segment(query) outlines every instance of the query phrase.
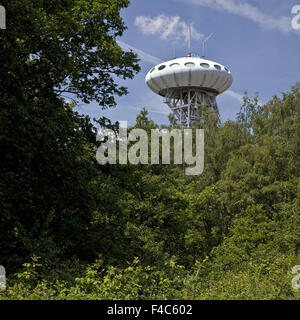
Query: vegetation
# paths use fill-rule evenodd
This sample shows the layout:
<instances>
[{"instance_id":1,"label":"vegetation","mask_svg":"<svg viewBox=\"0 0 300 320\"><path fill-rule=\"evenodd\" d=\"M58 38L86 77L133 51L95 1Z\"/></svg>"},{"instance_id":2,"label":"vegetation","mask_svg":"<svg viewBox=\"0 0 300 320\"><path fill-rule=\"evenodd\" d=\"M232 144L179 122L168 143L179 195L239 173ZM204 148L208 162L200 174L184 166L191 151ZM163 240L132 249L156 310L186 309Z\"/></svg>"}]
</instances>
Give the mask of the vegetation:
<instances>
[{"instance_id":1,"label":"vegetation","mask_svg":"<svg viewBox=\"0 0 300 320\"><path fill-rule=\"evenodd\" d=\"M127 0L67 0L61 1L3 0L9 16L7 30L0 34L0 54L2 65L0 80L0 144L2 157L0 167L0 263L6 267L8 278L6 290L0 290L0 299L299 299L299 293L291 288L292 266L299 264L300 206L300 85L296 84L291 90L261 106L256 99L246 97L236 120L220 124L216 116L204 112L204 121L195 123L195 128L205 128L205 170L201 176L185 176L183 167L172 165L112 165L100 166L96 161L96 128L89 118L78 114L74 109L75 103L67 103L61 94L69 91L85 102L95 100L103 107L115 106L114 94L126 94L126 89L118 86L116 77L131 78L139 70L136 55L122 51L114 40L126 30L118 12L129 4ZM137 116L136 127L148 130L158 127L144 110ZM97 122L106 127L116 127L102 119ZM170 117L169 129L176 126L174 119Z\"/></svg>"}]
</instances>

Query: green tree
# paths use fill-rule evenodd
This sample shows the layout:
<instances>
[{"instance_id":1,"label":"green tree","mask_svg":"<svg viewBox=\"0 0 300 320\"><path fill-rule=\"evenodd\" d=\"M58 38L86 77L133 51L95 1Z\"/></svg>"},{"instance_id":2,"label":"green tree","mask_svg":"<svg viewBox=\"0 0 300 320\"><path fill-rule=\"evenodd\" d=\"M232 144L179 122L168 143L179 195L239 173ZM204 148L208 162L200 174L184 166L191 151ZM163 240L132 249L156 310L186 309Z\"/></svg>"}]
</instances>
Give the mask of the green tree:
<instances>
[{"instance_id":1,"label":"green tree","mask_svg":"<svg viewBox=\"0 0 300 320\"><path fill-rule=\"evenodd\" d=\"M97 183L101 174L95 159L95 130L88 117L81 116L74 111L74 105L67 103L63 100L63 94L71 94L76 99L86 102L95 100L104 108L115 106L115 95L127 94L127 88L118 85L117 78L132 78L139 69L136 56L133 52L123 52L117 43L115 38L121 36L126 28L120 16L120 10L128 6L129 0L70 0L58 1L9 0L1 2L7 9L7 29L0 34L0 53L2 68L0 79L0 146L3 157L1 161L0 182L1 207L0 240L1 262L11 271L32 255L37 254L50 261L59 255L69 257L75 255L87 260L93 260L96 256L90 240L89 229L93 220L92 215L99 207L102 200L98 193Z\"/></svg>"},{"instance_id":2,"label":"green tree","mask_svg":"<svg viewBox=\"0 0 300 320\"><path fill-rule=\"evenodd\" d=\"M13 0L6 0L2 2L7 11L7 31L1 32L0 41L0 55L2 63L2 73L1 94L9 96L24 95L26 92L26 99L65 93L73 94L87 103L95 99L103 107L115 106L114 94L122 95L127 93L127 89L116 82L117 77L122 79L131 78L139 71L136 55L131 52L124 52L117 44L116 37L121 37L126 28L118 12L129 5L129 0L70 0L58 1L27 0L23 1Z\"/></svg>"}]
</instances>

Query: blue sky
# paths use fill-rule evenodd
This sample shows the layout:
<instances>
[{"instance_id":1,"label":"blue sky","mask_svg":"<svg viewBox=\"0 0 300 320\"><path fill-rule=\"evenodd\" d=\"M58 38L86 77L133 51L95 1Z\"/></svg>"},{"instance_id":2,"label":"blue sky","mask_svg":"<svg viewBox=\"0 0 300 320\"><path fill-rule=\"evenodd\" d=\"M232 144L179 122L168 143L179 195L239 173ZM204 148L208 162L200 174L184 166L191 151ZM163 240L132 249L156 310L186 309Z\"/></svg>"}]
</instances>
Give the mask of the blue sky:
<instances>
[{"instance_id":1,"label":"blue sky","mask_svg":"<svg viewBox=\"0 0 300 320\"><path fill-rule=\"evenodd\" d=\"M293 6L300 4L300 0L163 0L132 0L130 6L121 12L128 29L119 41L121 46L126 50L132 49L140 55L141 72L132 80L121 81L129 88L129 95L117 98L118 107L108 110L102 110L95 102L88 105L81 104L78 108L79 112L98 118L104 116L114 121L127 121L132 125L141 108L146 107L149 111L151 118L158 124L168 123L169 108L163 102L163 98L156 95L149 90L144 80L147 73L156 63L173 59L173 44L176 43L177 57L187 55L186 29L189 24L193 25L192 53L201 56L202 40L214 31L213 37L207 42L206 58L220 63L229 67L233 75L234 81L230 90L217 98L222 121L234 119L242 104L241 99L246 89L251 97L259 92L259 100L263 103L271 99L273 95L278 95L286 91L300 79L300 30L296 31L292 29L291 22L294 16L291 12Z\"/></svg>"}]
</instances>

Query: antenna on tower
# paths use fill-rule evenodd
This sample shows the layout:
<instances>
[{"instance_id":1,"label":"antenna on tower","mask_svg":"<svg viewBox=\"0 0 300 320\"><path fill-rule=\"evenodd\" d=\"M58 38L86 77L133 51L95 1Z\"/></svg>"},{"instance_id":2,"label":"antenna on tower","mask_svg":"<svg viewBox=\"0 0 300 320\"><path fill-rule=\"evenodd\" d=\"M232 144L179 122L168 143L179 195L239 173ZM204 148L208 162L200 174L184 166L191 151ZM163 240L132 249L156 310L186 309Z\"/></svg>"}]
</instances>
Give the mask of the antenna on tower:
<instances>
[{"instance_id":1,"label":"antenna on tower","mask_svg":"<svg viewBox=\"0 0 300 320\"><path fill-rule=\"evenodd\" d=\"M191 29L191 25L189 25L189 29L188 42L189 48L188 57L191 57L192 53L191 55L191 33L192 33Z\"/></svg>"},{"instance_id":2,"label":"antenna on tower","mask_svg":"<svg viewBox=\"0 0 300 320\"><path fill-rule=\"evenodd\" d=\"M203 40L202 45L202 55L204 59L205 57L205 45L208 40L212 37L214 33L211 33L208 37Z\"/></svg>"},{"instance_id":3,"label":"antenna on tower","mask_svg":"<svg viewBox=\"0 0 300 320\"><path fill-rule=\"evenodd\" d=\"M173 42L174 55L174 59L176 59L176 42Z\"/></svg>"}]
</instances>

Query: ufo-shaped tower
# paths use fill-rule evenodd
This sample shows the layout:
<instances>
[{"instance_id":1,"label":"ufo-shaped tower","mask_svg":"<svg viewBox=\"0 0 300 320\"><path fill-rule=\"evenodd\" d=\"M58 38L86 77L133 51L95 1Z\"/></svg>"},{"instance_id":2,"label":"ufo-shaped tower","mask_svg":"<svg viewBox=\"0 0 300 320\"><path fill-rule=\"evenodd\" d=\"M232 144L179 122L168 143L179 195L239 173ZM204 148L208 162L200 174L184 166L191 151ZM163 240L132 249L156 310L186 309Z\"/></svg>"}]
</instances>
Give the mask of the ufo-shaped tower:
<instances>
[{"instance_id":1,"label":"ufo-shaped tower","mask_svg":"<svg viewBox=\"0 0 300 320\"><path fill-rule=\"evenodd\" d=\"M190 127L195 119L201 118L201 106L205 107L219 116L219 111L216 101L216 97L227 90L232 84L233 80L232 75L229 69L219 63L198 57L193 57L189 54L188 56L171 60L160 64L151 69L146 76L146 82L149 88L155 93L165 98L165 102L170 108L178 120L182 127Z\"/></svg>"}]
</instances>

